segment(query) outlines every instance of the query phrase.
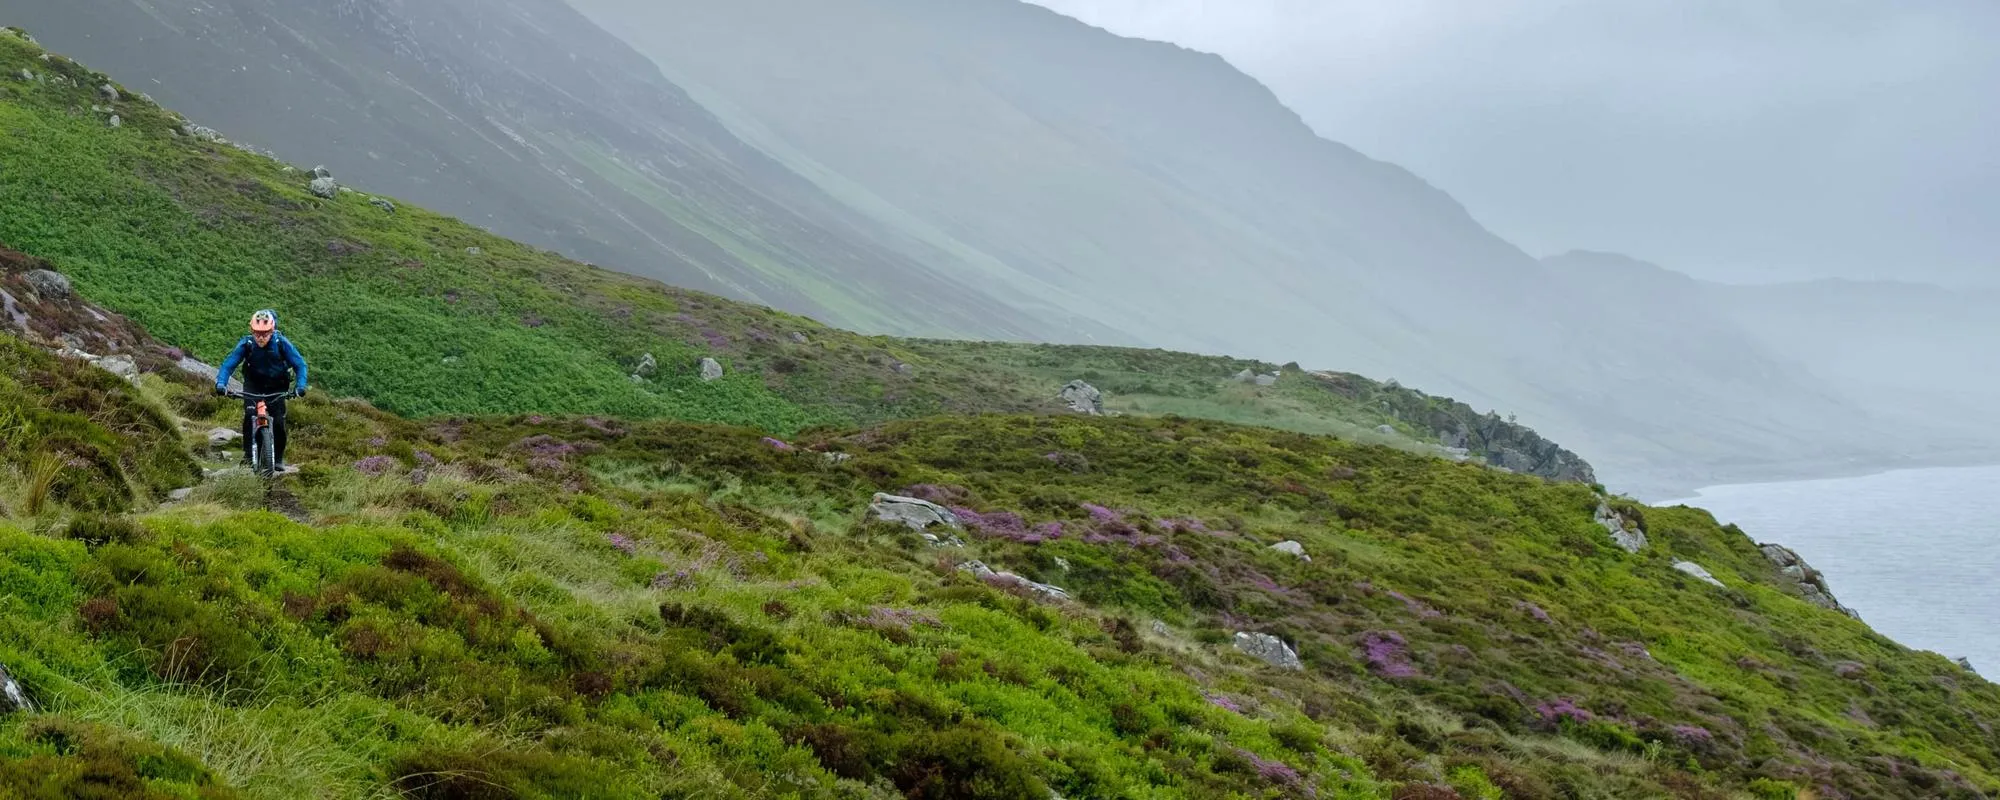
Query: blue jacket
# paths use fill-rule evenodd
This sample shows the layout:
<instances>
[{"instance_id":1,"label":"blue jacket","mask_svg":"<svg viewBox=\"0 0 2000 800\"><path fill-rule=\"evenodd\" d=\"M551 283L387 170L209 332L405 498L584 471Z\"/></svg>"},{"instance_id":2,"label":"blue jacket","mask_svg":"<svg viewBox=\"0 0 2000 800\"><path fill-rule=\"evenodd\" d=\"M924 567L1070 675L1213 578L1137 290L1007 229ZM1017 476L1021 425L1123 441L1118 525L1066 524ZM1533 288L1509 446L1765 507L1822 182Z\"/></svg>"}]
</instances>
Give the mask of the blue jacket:
<instances>
[{"instance_id":1,"label":"blue jacket","mask_svg":"<svg viewBox=\"0 0 2000 800\"><path fill-rule=\"evenodd\" d=\"M294 346L281 334L274 332L270 344L261 348L257 345L253 336L245 336L223 362L218 371L217 386L226 388L227 383L239 365L243 367L245 389L251 393L265 394L281 392L289 385L302 393L307 387L308 372L306 361ZM295 382L288 380L287 372L296 373Z\"/></svg>"}]
</instances>

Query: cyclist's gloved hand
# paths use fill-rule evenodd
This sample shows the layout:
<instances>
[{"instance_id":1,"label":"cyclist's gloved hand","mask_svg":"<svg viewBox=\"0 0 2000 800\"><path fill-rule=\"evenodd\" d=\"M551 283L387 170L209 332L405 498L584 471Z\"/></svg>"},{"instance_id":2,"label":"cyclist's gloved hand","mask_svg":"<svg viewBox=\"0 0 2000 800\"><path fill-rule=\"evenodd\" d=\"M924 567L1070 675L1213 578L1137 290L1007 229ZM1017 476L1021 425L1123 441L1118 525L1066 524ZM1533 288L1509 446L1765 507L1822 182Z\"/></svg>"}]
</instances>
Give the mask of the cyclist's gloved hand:
<instances>
[{"instance_id":1,"label":"cyclist's gloved hand","mask_svg":"<svg viewBox=\"0 0 2000 800\"><path fill-rule=\"evenodd\" d=\"M218 385L213 388L214 395L218 396L222 396L226 395L227 391L225 386Z\"/></svg>"},{"instance_id":2,"label":"cyclist's gloved hand","mask_svg":"<svg viewBox=\"0 0 2000 800\"><path fill-rule=\"evenodd\" d=\"M302 386L295 389L292 395L297 398L304 398L307 394L307 387Z\"/></svg>"}]
</instances>

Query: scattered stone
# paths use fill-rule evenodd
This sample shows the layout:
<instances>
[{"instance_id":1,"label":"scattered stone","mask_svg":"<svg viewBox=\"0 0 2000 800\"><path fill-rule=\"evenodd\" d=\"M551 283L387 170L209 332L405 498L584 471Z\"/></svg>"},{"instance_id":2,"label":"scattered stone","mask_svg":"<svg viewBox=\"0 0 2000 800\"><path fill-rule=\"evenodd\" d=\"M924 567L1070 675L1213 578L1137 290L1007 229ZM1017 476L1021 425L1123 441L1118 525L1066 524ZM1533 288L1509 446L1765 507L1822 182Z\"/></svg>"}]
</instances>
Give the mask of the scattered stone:
<instances>
[{"instance_id":1,"label":"scattered stone","mask_svg":"<svg viewBox=\"0 0 2000 800\"><path fill-rule=\"evenodd\" d=\"M947 538L941 538L934 534L923 532L922 536L931 547L940 549L947 548L964 548L967 544L959 537L954 535Z\"/></svg>"},{"instance_id":2,"label":"scattered stone","mask_svg":"<svg viewBox=\"0 0 2000 800\"><path fill-rule=\"evenodd\" d=\"M218 427L211 430L206 436L211 447L220 447L242 438L242 431Z\"/></svg>"},{"instance_id":3,"label":"scattered stone","mask_svg":"<svg viewBox=\"0 0 2000 800\"><path fill-rule=\"evenodd\" d=\"M899 361L894 365L893 370L896 374L906 376L913 376L915 372L914 368L909 364Z\"/></svg>"},{"instance_id":4,"label":"scattered stone","mask_svg":"<svg viewBox=\"0 0 2000 800\"><path fill-rule=\"evenodd\" d=\"M1256 386L1263 387L1271 387L1276 385L1280 378L1278 374L1270 374L1266 375L1257 375L1253 377L1252 381Z\"/></svg>"},{"instance_id":5,"label":"scattered stone","mask_svg":"<svg viewBox=\"0 0 2000 800\"><path fill-rule=\"evenodd\" d=\"M656 358L651 352L643 354L634 371L634 377L643 378L649 378L657 374L658 364Z\"/></svg>"},{"instance_id":6,"label":"scattered stone","mask_svg":"<svg viewBox=\"0 0 2000 800\"><path fill-rule=\"evenodd\" d=\"M810 343L809 337L799 332L794 332L789 335L790 340L795 344L806 345Z\"/></svg>"},{"instance_id":7,"label":"scattered stone","mask_svg":"<svg viewBox=\"0 0 2000 800\"><path fill-rule=\"evenodd\" d=\"M107 83L99 87L99 92L105 99L115 102L123 99L122 94L114 85Z\"/></svg>"},{"instance_id":8,"label":"scattered stone","mask_svg":"<svg viewBox=\"0 0 2000 800\"><path fill-rule=\"evenodd\" d=\"M1625 518L1611 507L1608 502L1601 501L1595 513L1595 521L1606 530L1619 548L1633 554L1641 552L1648 544L1647 536L1635 526L1631 526Z\"/></svg>"},{"instance_id":9,"label":"scattered stone","mask_svg":"<svg viewBox=\"0 0 2000 800\"><path fill-rule=\"evenodd\" d=\"M338 195L340 187L331 177L316 177L309 184L309 191L316 196L326 199L334 199Z\"/></svg>"},{"instance_id":10,"label":"scattered stone","mask_svg":"<svg viewBox=\"0 0 2000 800\"><path fill-rule=\"evenodd\" d=\"M313 168L310 172L310 176L316 179L325 178L330 179L334 176L327 167L320 165Z\"/></svg>"},{"instance_id":11,"label":"scattered stone","mask_svg":"<svg viewBox=\"0 0 2000 800\"><path fill-rule=\"evenodd\" d=\"M370 204L388 213L394 213L398 210L396 204L391 201L384 198L374 197L369 200Z\"/></svg>"},{"instance_id":12,"label":"scattered stone","mask_svg":"<svg viewBox=\"0 0 2000 800\"><path fill-rule=\"evenodd\" d=\"M1814 568L1792 549L1776 544L1760 544L1759 549L1769 561L1779 568L1780 573L1792 582L1804 599L1816 605L1843 613L1859 620L1858 613L1840 603L1830 590L1823 574Z\"/></svg>"},{"instance_id":13,"label":"scattered stone","mask_svg":"<svg viewBox=\"0 0 2000 800\"><path fill-rule=\"evenodd\" d=\"M1858 662L1848 661L1837 662L1833 667L1833 671L1836 676L1845 679L1857 679L1865 675L1867 671L1866 667Z\"/></svg>"},{"instance_id":14,"label":"scattered stone","mask_svg":"<svg viewBox=\"0 0 2000 800\"><path fill-rule=\"evenodd\" d=\"M19 74L22 81L33 82L36 80L36 76L34 72L27 68L22 68Z\"/></svg>"},{"instance_id":15,"label":"scattered stone","mask_svg":"<svg viewBox=\"0 0 2000 800\"><path fill-rule=\"evenodd\" d=\"M466 252L468 255L477 256L483 255L483 249L474 245L473 247L467 247Z\"/></svg>"},{"instance_id":16,"label":"scattered stone","mask_svg":"<svg viewBox=\"0 0 2000 800\"><path fill-rule=\"evenodd\" d=\"M216 130L205 126L191 124L183 125L182 131L192 138L202 141L219 144L229 144L228 140Z\"/></svg>"},{"instance_id":17,"label":"scattered stone","mask_svg":"<svg viewBox=\"0 0 2000 800\"><path fill-rule=\"evenodd\" d=\"M1099 390L1082 380L1073 380L1062 389L1059 396L1073 412L1100 417L1103 413L1103 395Z\"/></svg>"},{"instance_id":18,"label":"scattered stone","mask_svg":"<svg viewBox=\"0 0 2000 800\"><path fill-rule=\"evenodd\" d=\"M1398 432L1392 425L1384 424L1376 428L1376 432L1386 435L1394 435Z\"/></svg>"},{"instance_id":19,"label":"scattered stone","mask_svg":"<svg viewBox=\"0 0 2000 800\"><path fill-rule=\"evenodd\" d=\"M188 500L193 494L195 490L191 487L174 490L168 494L167 499L171 502L182 502Z\"/></svg>"},{"instance_id":20,"label":"scattered stone","mask_svg":"<svg viewBox=\"0 0 2000 800\"><path fill-rule=\"evenodd\" d=\"M852 460L853 456L851 454L842 452L828 452L821 455L823 460L827 465L838 466L844 464Z\"/></svg>"},{"instance_id":21,"label":"scattered stone","mask_svg":"<svg viewBox=\"0 0 2000 800\"><path fill-rule=\"evenodd\" d=\"M876 519L901 523L914 530L922 531L934 524L942 524L953 529L962 529L962 523L953 512L935 503L922 499L877 493L871 502L870 511Z\"/></svg>"},{"instance_id":22,"label":"scattered stone","mask_svg":"<svg viewBox=\"0 0 2000 800\"><path fill-rule=\"evenodd\" d=\"M120 115L114 113L109 116L107 122L108 126L115 129L122 127L122 119Z\"/></svg>"},{"instance_id":23,"label":"scattered stone","mask_svg":"<svg viewBox=\"0 0 2000 800\"><path fill-rule=\"evenodd\" d=\"M1305 551L1302 544L1296 541L1288 540L1271 546L1270 549L1293 556L1309 563L1312 559Z\"/></svg>"},{"instance_id":24,"label":"scattered stone","mask_svg":"<svg viewBox=\"0 0 2000 800\"><path fill-rule=\"evenodd\" d=\"M73 289L70 280L60 273L45 269L36 269L25 274L24 279L35 292L44 300L66 299L71 296Z\"/></svg>"},{"instance_id":25,"label":"scattered stone","mask_svg":"<svg viewBox=\"0 0 2000 800\"><path fill-rule=\"evenodd\" d=\"M36 710L25 689L11 674L4 665L0 665L0 713L32 713Z\"/></svg>"},{"instance_id":26,"label":"scattered stone","mask_svg":"<svg viewBox=\"0 0 2000 800\"><path fill-rule=\"evenodd\" d=\"M966 572L981 580L990 584L1019 587L1052 601L1064 601L1070 599L1069 593L1065 590L1052 585L1035 582L1013 573L994 571L982 562L974 560L960 565L959 570Z\"/></svg>"},{"instance_id":27,"label":"scattered stone","mask_svg":"<svg viewBox=\"0 0 2000 800\"><path fill-rule=\"evenodd\" d=\"M1294 650L1282 640L1275 636L1263 633L1237 632L1234 638L1234 646L1238 650L1261 660L1273 666L1289 670L1303 670L1303 664Z\"/></svg>"},{"instance_id":28,"label":"scattered stone","mask_svg":"<svg viewBox=\"0 0 2000 800\"><path fill-rule=\"evenodd\" d=\"M1233 380L1240 383L1252 383L1256 377L1256 373L1253 370L1246 368L1233 376Z\"/></svg>"},{"instance_id":29,"label":"scattered stone","mask_svg":"<svg viewBox=\"0 0 2000 800\"><path fill-rule=\"evenodd\" d=\"M1071 570L1071 563L1066 559L1062 557L1055 557L1053 560L1056 566L1062 571L1067 572Z\"/></svg>"},{"instance_id":30,"label":"scattered stone","mask_svg":"<svg viewBox=\"0 0 2000 800\"><path fill-rule=\"evenodd\" d=\"M1151 628L1154 634L1165 637L1171 635L1171 629L1163 621L1155 620L1151 624Z\"/></svg>"},{"instance_id":31,"label":"scattered stone","mask_svg":"<svg viewBox=\"0 0 2000 800\"><path fill-rule=\"evenodd\" d=\"M725 373L723 366L715 359L711 357L706 357L701 360L699 368L701 379L705 382L710 382L721 379Z\"/></svg>"},{"instance_id":32,"label":"scattered stone","mask_svg":"<svg viewBox=\"0 0 2000 800\"><path fill-rule=\"evenodd\" d=\"M1980 674L1975 668L1968 658L1964 657L1955 659L1955 663L1967 672L1977 676Z\"/></svg>"},{"instance_id":33,"label":"scattered stone","mask_svg":"<svg viewBox=\"0 0 2000 800\"><path fill-rule=\"evenodd\" d=\"M116 354L97 359L95 363L101 368L130 382L137 383L140 376L140 371L136 362L130 355Z\"/></svg>"},{"instance_id":34,"label":"scattered stone","mask_svg":"<svg viewBox=\"0 0 2000 800\"><path fill-rule=\"evenodd\" d=\"M1719 588L1728 588L1724 584L1713 576L1708 570L1697 564L1686 561L1681 561L1673 564L1673 569Z\"/></svg>"}]
</instances>

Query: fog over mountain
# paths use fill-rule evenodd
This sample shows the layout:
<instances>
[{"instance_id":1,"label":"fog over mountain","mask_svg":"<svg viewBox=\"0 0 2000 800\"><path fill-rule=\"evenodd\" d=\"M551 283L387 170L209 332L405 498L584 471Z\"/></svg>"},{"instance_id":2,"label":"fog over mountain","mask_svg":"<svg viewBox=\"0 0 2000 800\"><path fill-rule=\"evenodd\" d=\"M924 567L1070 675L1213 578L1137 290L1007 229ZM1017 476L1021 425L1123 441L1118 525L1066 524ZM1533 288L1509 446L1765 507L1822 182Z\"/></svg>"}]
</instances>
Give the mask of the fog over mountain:
<instances>
[{"instance_id":1,"label":"fog over mountain","mask_svg":"<svg viewBox=\"0 0 2000 800\"><path fill-rule=\"evenodd\" d=\"M1541 0L1368 2L1344 0L1035 0L1113 31L1218 53L1268 85L1322 134L1411 169L1454 195L1493 231L1539 256L1583 248L1631 253L1709 279L1738 283L1837 276L2000 285L2000 152L1990 145L2000 108L1992 99L2000 78L2000 4L1979 0L1908 3L1827 3L1814 0L1576 3Z\"/></svg>"}]
</instances>

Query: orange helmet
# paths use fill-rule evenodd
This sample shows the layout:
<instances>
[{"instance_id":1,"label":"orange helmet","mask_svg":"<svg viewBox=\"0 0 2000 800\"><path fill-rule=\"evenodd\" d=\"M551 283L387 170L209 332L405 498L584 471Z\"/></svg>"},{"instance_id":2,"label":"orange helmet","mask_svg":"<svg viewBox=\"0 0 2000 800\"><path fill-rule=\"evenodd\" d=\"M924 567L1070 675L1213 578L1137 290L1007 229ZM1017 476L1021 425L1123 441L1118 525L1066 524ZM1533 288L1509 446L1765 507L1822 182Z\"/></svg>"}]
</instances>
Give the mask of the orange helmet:
<instances>
[{"instance_id":1,"label":"orange helmet","mask_svg":"<svg viewBox=\"0 0 2000 800\"><path fill-rule=\"evenodd\" d=\"M268 333L274 331L277 325L277 319L274 311L266 309L255 312L250 321L250 330L255 333Z\"/></svg>"}]
</instances>

